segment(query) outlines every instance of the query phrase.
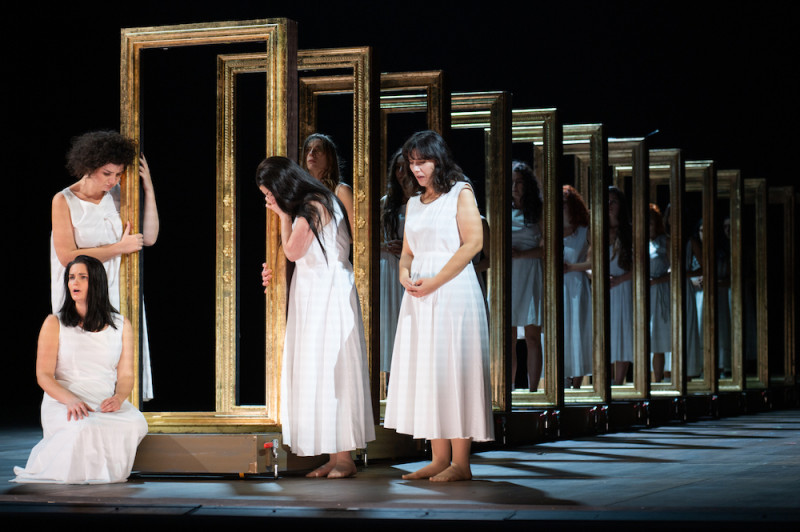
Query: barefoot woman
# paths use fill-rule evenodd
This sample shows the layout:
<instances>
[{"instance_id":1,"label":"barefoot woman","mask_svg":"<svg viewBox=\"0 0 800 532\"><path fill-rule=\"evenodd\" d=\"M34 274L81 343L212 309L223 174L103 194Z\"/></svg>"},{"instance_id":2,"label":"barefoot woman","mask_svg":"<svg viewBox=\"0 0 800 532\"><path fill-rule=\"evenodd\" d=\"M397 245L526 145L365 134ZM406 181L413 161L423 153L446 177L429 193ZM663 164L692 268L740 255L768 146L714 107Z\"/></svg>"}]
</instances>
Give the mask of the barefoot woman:
<instances>
[{"instance_id":1,"label":"barefoot woman","mask_svg":"<svg viewBox=\"0 0 800 532\"><path fill-rule=\"evenodd\" d=\"M467 480L471 478L470 459L471 440L486 441L494 439L490 399L488 329L483 296L471 260L482 248L483 228L474 193L460 169L452 159L447 145L436 132L426 131L414 134L404 145L403 155L416 182L416 194L408 200L402 253L399 266L399 279L405 290L400 310L392 363L384 426L415 437L431 440L432 463L402 478L438 481Z\"/></svg>"}]
</instances>

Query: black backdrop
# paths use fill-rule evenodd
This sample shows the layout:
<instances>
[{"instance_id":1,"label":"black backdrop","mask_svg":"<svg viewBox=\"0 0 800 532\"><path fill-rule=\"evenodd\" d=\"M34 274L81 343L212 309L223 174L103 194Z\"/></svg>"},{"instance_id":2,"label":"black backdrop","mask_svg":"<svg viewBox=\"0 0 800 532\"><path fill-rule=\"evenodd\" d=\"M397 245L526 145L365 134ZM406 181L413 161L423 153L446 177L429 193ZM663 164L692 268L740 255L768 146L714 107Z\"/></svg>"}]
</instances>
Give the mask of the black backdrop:
<instances>
[{"instance_id":1,"label":"black backdrop","mask_svg":"<svg viewBox=\"0 0 800 532\"><path fill-rule=\"evenodd\" d=\"M681 148L689 159L713 159L719 168L740 169L745 177L765 177L771 185L794 183L797 115L798 9L788 2L761 2L738 6L714 3L664 1L456 2L280 2L276 1L162 2L60 2L51 7L27 3L8 10L3 37L5 141L3 161L6 187L4 275L13 312L6 313L4 335L10 339L3 351L3 423L38 423L39 390L34 375L36 336L49 307L49 261L50 201L54 193L72 182L64 170L64 155L72 136L92 129L119 128L119 31L125 27L284 17L297 21L300 49L369 45L375 49L380 71L444 70L452 91L510 90L514 108L557 107L564 123L602 122L611 137L641 136L659 130L651 139L654 148ZM193 273L188 263L174 265L176 282L191 282ZM184 179L191 194L191 179L183 175L164 175L154 166L154 180ZM170 312L190 312L190 308L176 301ZM158 394L183 385L169 382Z\"/></svg>"}]
</instances>

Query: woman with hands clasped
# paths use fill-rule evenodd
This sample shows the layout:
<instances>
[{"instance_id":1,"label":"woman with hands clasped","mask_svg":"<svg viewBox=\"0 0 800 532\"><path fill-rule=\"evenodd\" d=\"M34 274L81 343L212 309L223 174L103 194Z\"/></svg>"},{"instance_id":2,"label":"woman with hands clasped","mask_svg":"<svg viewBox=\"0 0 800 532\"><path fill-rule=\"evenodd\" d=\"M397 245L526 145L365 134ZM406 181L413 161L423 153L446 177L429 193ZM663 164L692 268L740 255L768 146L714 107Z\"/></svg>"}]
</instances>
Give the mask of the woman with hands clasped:
<instances>
[{"instance_id":1,"label":"woman with hands clasped","mask_svg":"<svg viewBox=\"0 0 800 532\"><path fill-rule=\"evenodd\" d=\"M414 182L415 193L407 202L403 246L399 266L399 279L405 290L400 310L392 362L384 426L431 442L432 462L417 471L403 476L404 479L429 479L433 481L455 481L471 479L470 456L471 441L488 441L494 438L490 394L488 330L484 300L471 260L482 248L483 228L474 193L460 169L454 162L442 137L431 130L414 134L404 145L403 155Z\"/></svg>"},{"instance_id":2,"label":"woman with hands clasped","mask_svg":"<svg viewBox=\"0 0 800 532\"><path fill-rule=\"evenodd\" d=\"M57 315L48 316L41 329L38 342L36 366L37 381L44 392L41 408L43 439L33 448L25 468L15 467L15 482L25 483L32 482L80 484L125 482L130 474L138 445L148 431L147 423L142 414L127 399L134 385L133 335L129 321L121 316L110 304L105 269L99 260L86 256L78 256L68 265L62 283L69 296Z\"/></svg>"},{"instance_id":3,"label":"woman with hands clasped","mask_svg":"<svg viewBox=\"0 0 800 532\"><path fill-rule=\"evenodd\" d=\"M287 259L296 263L290 285L281 379L280 418L284 443L298 456L330 455L327 462L307 475L311 477L344 478L354 476L357 470L350 451L365 447L375 436L362 317L352 266L348 258L351 241L350 228L345 208L332 192L292 161L283 157L269 157L257 168L256 183L265 197L266 206L280 218L282 248ZM262 272L263 284L269 291L273 272L264 265Z\"/></svg>"}]
</instances>

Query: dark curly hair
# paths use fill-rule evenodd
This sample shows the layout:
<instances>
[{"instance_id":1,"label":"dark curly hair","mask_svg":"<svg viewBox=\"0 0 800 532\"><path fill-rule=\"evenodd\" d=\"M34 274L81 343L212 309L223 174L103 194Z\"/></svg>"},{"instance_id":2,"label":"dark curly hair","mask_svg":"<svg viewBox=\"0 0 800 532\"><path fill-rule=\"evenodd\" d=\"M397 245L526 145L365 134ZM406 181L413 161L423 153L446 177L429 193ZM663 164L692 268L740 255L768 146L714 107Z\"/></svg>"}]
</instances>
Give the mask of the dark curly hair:
<instances>
[{"instance_id":1,"label":"dark curly hair","mask_svg":"<svg viewBox=\"0 0 800 532\"><path fill-rule=\"evenodd\" d=\"M449 192L453 185L459 181L467 181L462 170L453 159L449 147L441 136L434 131L428 130L415 133L405 142L402 152L405 160L422 159L434 161L435 167L432 178L432 186L435 192L442 194ZM407 168L413 187L414 193L422 192L422 188Z\"/></svg>"},{"instance_id":2,"label":"dark curly hair","mask_svg":"<svg viewBox=\"0 0 800 532\"><path fill-rule=\"evenodd\" d=\"M137 149L136 142L115 131L92 131L74 138L71 147L66 156L66 167L72 176L80 178L109 163L127 166L135 160Z\"/></svg>"},{"instance_id":3,"label":"dark curly hair","mask_svg":"<svg viewBox=\"0 0 800 532\"><path fill-rule=\"evenodd\" d=\"M563 200L567 207L571 223L577 226L589 226L590 222L590 216L589 211L583 198L579 192L572 185L563 185Z\"/></svg>"},{"instance_id":4,"label":"dark curly hair","mask_svg":"<svg viewBox=\"0 0 800 532\"><path fill-rule=\"evenodd\" d=\"M512 175L514 171L518 173L523 177L523 191L521 199L522 205L517 206L523 213L525 224L530 225L540 222L543 204L538 184L535 178L533 170L527 163L520 161L514 161L512 164Z\"/></svg>"}]
</instances>

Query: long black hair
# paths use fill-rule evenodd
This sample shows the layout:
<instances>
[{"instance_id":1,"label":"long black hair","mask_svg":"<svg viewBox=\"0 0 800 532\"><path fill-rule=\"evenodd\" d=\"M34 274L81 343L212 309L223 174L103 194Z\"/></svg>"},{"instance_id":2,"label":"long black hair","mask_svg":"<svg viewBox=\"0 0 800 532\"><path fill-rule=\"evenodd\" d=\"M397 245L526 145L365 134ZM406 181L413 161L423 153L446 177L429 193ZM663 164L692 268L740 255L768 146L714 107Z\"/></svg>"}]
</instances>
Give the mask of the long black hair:
<instances>
[{"instance_id":1,"label":"long black hair","mask_svg":"<svg viewBox=\"0 0 800 532\"><path fill-rule=\"evenodd\" d=\"M532 168L526 163L521 161L514 161L512 164L512 172L518 172L523 177L523 191L521 199L522 205L517 206L523 213L525 225L532 225L539 222L542 213L543 203L540 193L539 187L534 175Z\"/></svg>"},{"instance_id":2,"label":"long black hair","mask_svg":"<svg viewBox=\"0 0 800 532\"><path fill-rule=\"evenodd\" d=\"M66 266L63 280L64 284L65 299L59 313L61 322L66 326L73 327L80 326L85 330L91 332L101 331L108 326L116 328L113 315L119 312L112 306L109 297L107 275L103 265L98 259L84 255L79 255ZM78 313L74 299L70 295L69 283L71 268L76 264L85 264L88 275L87 309L85 316L81 317Z\"/></svg>"},{"instance_id":3,"label":"long black hair","mask_svg":"<svg viewBox=\"0 0 800 532\"><path fill-rule=\"evenodd\" d=\"M614 247L614 253L619 253L619 259L618 264L624 270L629 272L632 268L632 226L629 213L625 194L618 187L609 186L609 195L615 195L619 204L618 217L617 238L617 242L611 243Z\"/></svg>"},{"instance_id":4,"label":"long black hair","mask_svg":"<svg viewBox=\"0 0 800 532\"><path fill-rule=\"evenodd\" d=\"M271 192L277 204L282 211L290 215L293 220L299 216L305 218L322 249L324 256L328 258L319 235L322 225L319 211L310 204L318 201L328 212L331 218L335 216L334 202L338 203L349 235L350 226L346 210L341 202L328 188L293 161L285 157L273 156L262 161L259 165L256 172L256 182L258 186L263 186Z\"/></svg>"},{"instance_id":5,"label":"long black hair","mask_svg":"<svg viewBox=\"0 0 800 532\"><path fill-rule=\"evenodd\" d=\"M398 161L402 159L402 148L399 148L392 156L389 161L386 180L387 184L387 189L385 198L381 212L381 228L386 239L395 239L399 238L398 229L398 214L402 205L406 202L405 189L397 179L397 167ZM407 169L403 170L407 173Z\"/></svg>"},{"instance_id":6,"label":"long black hair","mask_svg":"<svg viewBox=\"0 0 800 532\"><path fill-rule=\"evenodd\" d=\"M432 160L435 164L435 169L432 178L432 187L436 193L443 194L448 192L457 181L465 181L463 172L453 159L450 149L442 137L434 131L427 130L415 133L405 142L402 152L405 160L419 159ZM422 188L407 168L408 177L412 180L413 188L415 193L422 192Z\"/></svg>"}]
</instances>

